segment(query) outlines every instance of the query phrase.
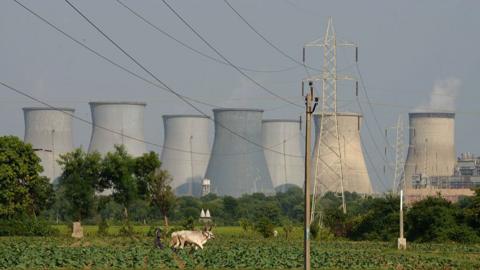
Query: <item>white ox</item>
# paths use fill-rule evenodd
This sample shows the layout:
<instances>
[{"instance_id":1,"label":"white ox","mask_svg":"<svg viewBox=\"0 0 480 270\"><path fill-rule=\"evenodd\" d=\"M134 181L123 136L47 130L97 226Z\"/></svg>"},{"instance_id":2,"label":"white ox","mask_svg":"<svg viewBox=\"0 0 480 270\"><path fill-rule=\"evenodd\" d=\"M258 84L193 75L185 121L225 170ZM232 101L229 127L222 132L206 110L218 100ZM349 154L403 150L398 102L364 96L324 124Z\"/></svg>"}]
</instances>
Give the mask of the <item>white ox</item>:
<instances>
[{"instance_id":1,"label":"white ox","mask_svg":"<svg viewBox=\"0 0 480 270\"><path fill-rule=\"evenodd\" d=\"M199 248L203 250L203 245L210 239L215 239L214 234L210 231L212 230L196 231L183 230L181 231L172 232L171 236L172 240L171 239L170 245L175 249L179 249L177 248L183 249L185 244L191 244L195 246L195 249Z\"/></svg>"}]
</instances>

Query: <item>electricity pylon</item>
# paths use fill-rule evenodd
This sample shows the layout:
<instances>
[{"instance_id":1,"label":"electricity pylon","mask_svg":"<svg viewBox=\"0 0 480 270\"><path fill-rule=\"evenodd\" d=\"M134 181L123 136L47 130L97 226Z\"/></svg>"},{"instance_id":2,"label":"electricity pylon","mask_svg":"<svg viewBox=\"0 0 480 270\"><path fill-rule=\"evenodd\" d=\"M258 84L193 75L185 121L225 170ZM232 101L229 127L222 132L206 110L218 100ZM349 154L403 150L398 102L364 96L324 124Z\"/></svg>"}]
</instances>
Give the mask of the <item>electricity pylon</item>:
<instances>
[{"instance_id":1,"label":"electricity pylon","mask_svg":"<svg viewBox=\"0 0 480 270\"><path fill-rule=\"evenodd\" d=\"M314 153L315 158L313 195L311 216L311 220L314 221L315 211L315 205L319 198L324 194L326 190L335 190L341 193L343 213L346 213L346 208L344 190L343 165L337 117L337 81L342 80L355 80L350 75L337 75L337 47L356 47L355 44L347 42L337 42L332 18L329 17L326 31L324 37L308 43L304 45L303 61L305 62L305 48L310 47L319 47L323 48L323 63L322 70L320 74L309 77L304 81L314 82L321 81L322 85L320 116L320 131L318 144L316 153ZM334 183L336 183L336 187L327 187L324 183L320 183L321 175L327 173L319 169L319 162L324 163L325 167L332 171L326 175L335 175ZM327 164L321 159L322 153L322 149L329 149L328 154L335 154L335 161L331 164ZM327 137L330 142L332 137L334 143L326 143Z\"/></svg>"}]
</instances>

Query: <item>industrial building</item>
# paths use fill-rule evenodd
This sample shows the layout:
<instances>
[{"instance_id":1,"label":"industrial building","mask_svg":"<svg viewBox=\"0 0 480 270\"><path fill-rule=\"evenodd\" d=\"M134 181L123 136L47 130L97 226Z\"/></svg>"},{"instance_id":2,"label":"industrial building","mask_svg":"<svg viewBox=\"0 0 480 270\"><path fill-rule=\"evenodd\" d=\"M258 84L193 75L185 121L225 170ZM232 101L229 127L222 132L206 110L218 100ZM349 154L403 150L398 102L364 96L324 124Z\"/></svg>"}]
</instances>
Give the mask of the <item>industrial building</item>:
<instances>
[{"instance_id":1,"label":"industrial building","mask_svg":"<svg viewBox=\"0 0 480 270\"><path fill-rule=\"evenodd\" d=\"M146 104L138 102L90 102L92 120L93 126L89 148L89 152L97 151L101 154L105 154L114 151L114 145L124 145L128 153L136 157L146 153L146 145L144 141L144 111Z\"/></svg>"},{"instance_id":2,"label":"industrial building","mask_svg":"<svg viewBox=\"0 0 480 270\"><path fill-rule=\"evenodd\" d=\"M406 189L414 188L416 184L421 178L425 179L428 177L448 177L454 175L456 163L455 138L455 113L437 112L416 112L414 113L409 113L409 144L406 162L405 163L405 183Z\"/></svg>"},{"instance_id":3,"label":"industrial building","mask_svg":"<svg viewBox=\"0 0 480 270\"><path fill-rule=\"evenodd\" d=\"M31 144L35 152L40 159L43 171L42 175L48 177L52 183L62 174L61 166L57 162L60 156L73 150L72 116L75 110L71 108L59 108L33 107L23 108L25 123L25 128L24 141Z\"/></svg>"},{"instance_id":4,"label":"industrial building","mask_svg":"<svg viewBox=\"0 0 480 270\"><path fill-rule=\"evenodd\" d=\"M291 120L274 119L270 120L263 120L262 125L262 143L265 148L264 152L273 185L276 191L285 191L291 186L303 187L304 179L304 165L303 146L301 128L301 122L298 120Z\"/></svg>"},{"instance_id":5,"label":"industrial building","mask_svg":"<svg viewBox=\"0 0 480 270\"><path fill-rule=\"evenodd\" d=\"M207 116L195 115L163 115L164 131L164 142L161 156L162 168L168 171L173 180L171 186L177 195L186 195L201 196L202 190L202 181L204 178L210 155L209 134L210 121Z\"/></svg>"},{"instance_id":6,"label":"industrial building","mask_svg":"<svg viewBox=\"0 0 480 270\"><path fill-rule=\"evenodd\" d=\"M321 193L330 192L342 192L342 175L343 177L343 191L354 192L364 194L371 194L373 191L363 154L360 133L362 115L355 113L341 112L336 114L338 126L338 139L330 133L323 138L320 138L320 126L322 115L318 114L314 115L315 131L315 145L313 155L313 165L316 184ZM340 154L333 150L336 144L339 144ZM334 117L334 113L327 113L323 117ZM324 126L325 129L334 129L334 126ZM334 166L338 160L341 160L341 164ZM336 121L324 121L327 123L333 123Z\"/></svg>"},{"instance_id":7,"label":"industrial building","mask_svg":"<svg viewBox=\"0 0 480 270\"><path fill-rule=\"evenodd\" d=\"M259 192L270 194L274 192L273 187L262 146L262 120L263 110L252 109L226 108L224 109L214 109L215 135L210 158L205 178L211 180L211 191L219 195L227 195L238 197L244 194Z\"/></svg>"}]
</instances>

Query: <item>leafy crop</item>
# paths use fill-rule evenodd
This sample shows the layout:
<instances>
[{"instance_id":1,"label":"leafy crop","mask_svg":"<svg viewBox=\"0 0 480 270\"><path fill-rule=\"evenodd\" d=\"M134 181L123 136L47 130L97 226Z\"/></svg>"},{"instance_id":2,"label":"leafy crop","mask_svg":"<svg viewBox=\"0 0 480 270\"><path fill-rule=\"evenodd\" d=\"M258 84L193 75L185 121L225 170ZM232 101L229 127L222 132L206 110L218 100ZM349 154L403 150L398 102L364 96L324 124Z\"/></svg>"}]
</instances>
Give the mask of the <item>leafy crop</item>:
<instances>
[{"instance_id":1,"label":"leafy crop","mask_svg":"<svg viewBox=\"0 0 480 270\"><path fill-rule=\"evenodd\" d=\"M207 244L204 250L192 251L187 249L175 253L168 249L161 250L154 248L152 238L148 238L94 237L78 241L63 237L46 238L34 237L8 237L0 238L0 269L59 269L83 268L100 269L244 269L280 269L301 268L303 261L302 242L298 240L268 239L259 239L246 238L241 240L220 236ZM413 244L407 252L396 251L394 244L379 242L312 242L312 268L317 269L480 269L480 245L433 244Z\"/></svg>"}]
</instances>

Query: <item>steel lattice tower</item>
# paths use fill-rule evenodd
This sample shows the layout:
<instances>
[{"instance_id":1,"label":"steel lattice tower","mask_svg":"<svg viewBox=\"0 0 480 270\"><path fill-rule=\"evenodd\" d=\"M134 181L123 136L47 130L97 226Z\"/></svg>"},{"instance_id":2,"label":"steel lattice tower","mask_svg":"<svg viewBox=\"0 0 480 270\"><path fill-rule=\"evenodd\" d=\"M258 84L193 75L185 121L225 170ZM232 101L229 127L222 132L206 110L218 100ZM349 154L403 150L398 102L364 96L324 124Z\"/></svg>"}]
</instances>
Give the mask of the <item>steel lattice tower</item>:
<instances>
[{"instance_id":1,"label":"steel lattice tower","mask_svg":"<svg viewBox=\"0 0 480 270\"><path fill-rule=\"evenodd\" d=\"M342 204L343 212L346 212L343 180L343 166L337 117L337 80L354 80L350 75L337 75L337 47L343 46L356 47L354 43L339 42L338 44L332 18L329 17L326 31L324 37L308 43L304 47L304 62L305 60L305 47L323 47L323 64L321 73L305 79L304 81L314 82L321 81L322 85L320 115L321 115L319 143L324 145L330 152L336 156L336 161L331 164L325 164L336 176L337 187L325 187L319 180L323 172L317 169L319 162L323 162L320 157L322 154L319 150L323 147L318 147L316 153L314 153L315 158L313 195L311 217L313 222L315 213L315 205L319 198L324 194L324 190L337 190L342 196ZM324 138L333 138L336 143L327 145ZM334 117L323 117L329 115Z\"/></svg>"}]
</instances>

